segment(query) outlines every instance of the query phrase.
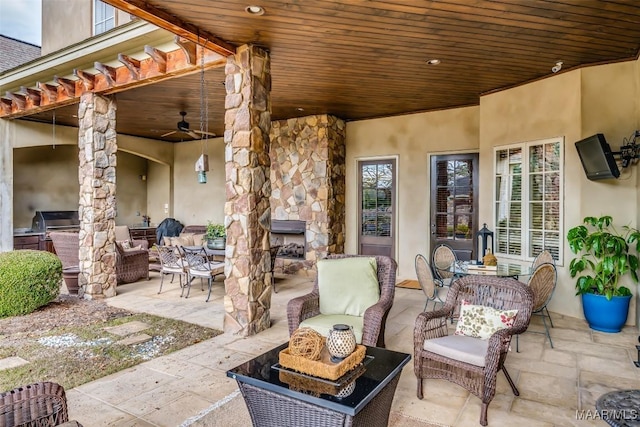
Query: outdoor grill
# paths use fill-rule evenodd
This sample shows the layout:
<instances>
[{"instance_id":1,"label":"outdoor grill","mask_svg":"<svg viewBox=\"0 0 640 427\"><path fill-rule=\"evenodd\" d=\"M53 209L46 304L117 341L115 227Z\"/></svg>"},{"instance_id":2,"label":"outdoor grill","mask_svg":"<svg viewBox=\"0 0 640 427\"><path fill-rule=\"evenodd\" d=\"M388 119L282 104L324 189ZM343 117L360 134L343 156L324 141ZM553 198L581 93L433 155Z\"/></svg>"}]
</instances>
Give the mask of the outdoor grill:
<instances>
[{"instance_id":1,"label":"outdoor grill","mask_svg":"<svg viewBox=\"0 0 640 427\"><path fill-rule=\"evenodd\" d=\"M78 211L36 211L32 221L31 231L35 233L42 233L47 238L50 231L79 231L80 225Z\"/></svg>"},{"instance_id":2,"label":"outdoor grill","mask_svg":"<svg viewBox=\"0 0 640 427\"><path fill-rule=\"evenodd\" d=\"M32 221L31 232L39 236L39 246L41 250L47 250L53 252L53 244L49 235L50 231L79 231L80 225L78 211L36 211Z\"/></svg>"}]
</instances>

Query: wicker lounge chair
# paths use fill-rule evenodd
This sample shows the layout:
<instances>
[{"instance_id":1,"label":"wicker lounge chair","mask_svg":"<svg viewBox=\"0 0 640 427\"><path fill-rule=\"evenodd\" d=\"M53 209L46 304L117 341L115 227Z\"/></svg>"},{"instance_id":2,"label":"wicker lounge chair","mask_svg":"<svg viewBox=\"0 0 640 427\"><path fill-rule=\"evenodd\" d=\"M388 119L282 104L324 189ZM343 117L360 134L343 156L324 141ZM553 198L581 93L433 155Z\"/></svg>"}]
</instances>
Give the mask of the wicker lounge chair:
<instances>
[{"instance_id":1,"label":"wicker lounge chair","mask_svg":"<svg viewBox=\"0 0 640 427\"><path fill-rule=\"evenodd\" d=\"M395 292L396 271L397 265L392 258L385 256L375 256L377 267L377 278L380 291L379 301L364 311L361 343L370 346L385 347L384 336L386 320L388 313L392 306ZM289 333L292 334L300 325L303 320L320 315L320 297L317 276L311 293L293 299L288 302L287 311ZM329 255L327 259L339 259L357 257L360 255Z\"/></svg>"},{"instance_id":2,"label":"wicker lounge chair","mask_svg":"<svg viewBox=\"0 0 640 427\"><path fill-rule=\"evenodd\" d=\"M68 420L67 402L64 388L60 385L52 382L39 382L14 389L0 394L0 427L32 427L75 426L82 427L78 422Z\"/></svg>"},{"instance_id":3,"label":"wicker lounge chair","mask_svg":"<svg viewBox=\"0 0 640 427\"><path fill-rule=\"evenodd\" d=\"M515 395L520 395L504 365L508 353L512 335L522 333L528 328L534 300L533 292L528 286L514 279L491 276L474 276L470 275L455 280L449 289L445 306L437 311L423 312L417 316L414 331L414 371L417 378L417 398L423 399L423 380L427 378L448 380L462 386L482 400L480 423L483 427L487 425L487 409L495 394L497 374L502 369ZM500 310L518 310L512 324L491 334L487 339L462 335L449 335L447 321L452 315L456 307L460 307L464 301L475 306L490 307Z\"/></svg>"}]
</instances>

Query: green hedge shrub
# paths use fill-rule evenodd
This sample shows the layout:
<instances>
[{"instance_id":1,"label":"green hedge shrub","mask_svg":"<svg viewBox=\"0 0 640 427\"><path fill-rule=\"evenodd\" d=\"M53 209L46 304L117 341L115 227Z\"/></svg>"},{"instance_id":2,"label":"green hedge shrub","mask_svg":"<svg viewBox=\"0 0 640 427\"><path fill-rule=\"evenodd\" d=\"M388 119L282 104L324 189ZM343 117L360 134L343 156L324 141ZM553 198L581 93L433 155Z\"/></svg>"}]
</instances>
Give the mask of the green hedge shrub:
<instances>
[{"instance_id":1,"label":"green hedge shrub","mask_svg":"<svg viewBox=\"0 0 640 427\"><path fill-rule=\"evenodd\" d=\"M0 253L0 318L27 314L52 301L59 295L62 277L62 265L58 257L54 254L46 251L26 250L18 250Z\"/></svg>"}]
</instances>

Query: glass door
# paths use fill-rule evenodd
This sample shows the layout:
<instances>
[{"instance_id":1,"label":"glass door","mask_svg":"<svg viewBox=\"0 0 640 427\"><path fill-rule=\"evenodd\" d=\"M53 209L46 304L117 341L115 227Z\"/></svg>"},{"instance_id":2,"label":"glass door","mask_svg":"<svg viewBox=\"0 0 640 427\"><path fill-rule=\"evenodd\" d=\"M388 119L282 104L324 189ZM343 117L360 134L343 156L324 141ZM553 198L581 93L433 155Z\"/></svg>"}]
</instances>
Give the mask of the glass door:
<instances>
[{"instance_id":1,"label":"glass door","mask_svg":"<svg viewBox=\"0 0 640 427\"><path fill-rule=\"evenodd\" d=\"M459 260L465 260L476 259L475 248L475 233L478 229L477 212L477 202L478 184L477 180L478 162L478 153L456 155L431 156L431 251L440 244L446 244L452 248Z\"/></svg>"},{"instance_id":2,"label":"glass door","mask_svg":"<svg viewBox=\"0 0 640 427\"><path fill-rule=\"evenodd\" d=\"M385 255L395 258L395 249L394 245L395 235L395 180L396 168L394 159L384 159L380 160L362 161L358 162L359 180L359 242L358 247L360 255Z\"/></svg>"}]
</instances>

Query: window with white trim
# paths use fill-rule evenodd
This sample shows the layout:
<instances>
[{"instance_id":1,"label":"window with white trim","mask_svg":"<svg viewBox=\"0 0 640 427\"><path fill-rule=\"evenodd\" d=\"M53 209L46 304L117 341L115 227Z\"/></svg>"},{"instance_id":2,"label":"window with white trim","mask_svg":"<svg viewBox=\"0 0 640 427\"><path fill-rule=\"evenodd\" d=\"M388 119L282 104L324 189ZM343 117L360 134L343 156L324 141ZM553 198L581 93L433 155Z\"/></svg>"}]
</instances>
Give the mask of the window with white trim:
<instances>
[{"instance_id":1,"label":"window with white trim","mask_svg":"<svg viewBox=\"0 0 640 427\"><path fill-rule=\"evenodd\" d=\"M554 138L494 148L494 171L495 181L494 196L495 252L500 255L526 261L530 261L543 250L549 250L558 264L562 264L563 208L563 155L564 137Z\"/></svg>"},{"instance_id":2,"label":"window with white trim","mask_svg":"<svg viewBox=\"0 0 640 427\"><path fill-rule=\"evenodd\" d=\"M96 35L100 34L115 27L115 8L99 0L94 0L93 29L94 30L93 34Z\"/></svg>"}]
</instances>

